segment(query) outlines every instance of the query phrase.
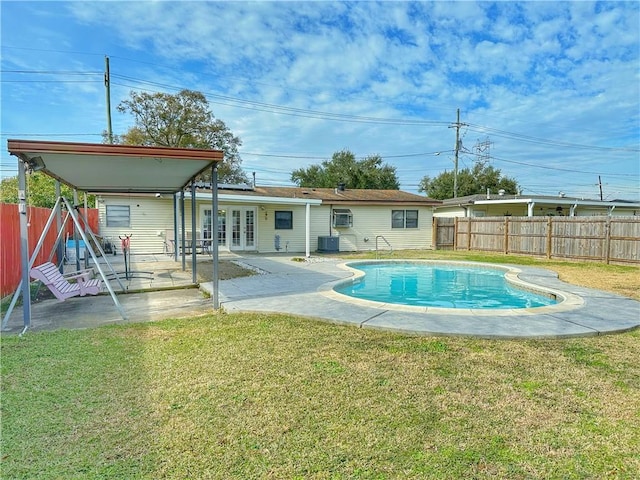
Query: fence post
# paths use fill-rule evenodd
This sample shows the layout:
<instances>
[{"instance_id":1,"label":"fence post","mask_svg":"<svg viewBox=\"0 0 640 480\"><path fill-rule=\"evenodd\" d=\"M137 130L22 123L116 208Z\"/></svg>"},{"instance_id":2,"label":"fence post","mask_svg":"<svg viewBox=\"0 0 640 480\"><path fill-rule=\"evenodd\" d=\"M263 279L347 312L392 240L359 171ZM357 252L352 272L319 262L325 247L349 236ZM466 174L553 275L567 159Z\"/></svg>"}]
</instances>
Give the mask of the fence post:
<instances>
[{"instance_id":1,"label":"fence post","mask_svg":"<svg viewBox=\"0 0 640 480\"><path fill-rule=\"evenodd\" d=\"M552 217L548 217L547 222L547 236L546 241L547 259L551 259L552 239Z\"/></svg>"},{"instance_id":2,"label":"fence post","mask_svg":"<svg viewBox=\"0 0 640 480\"><path fill-rule=\"evenodd\" d=\"M611 237L611 217L609 216L606 220L605 229L605 233L604 260L606 264L610 264L610 259Z\"/></svg>"},{"instance_id":3,"label":"fence post","mask_svg":"<svg viewBox=\"0 0 640 480\"><path fill-rule=\"evenodd\" d=\"M504 233L503 248L503 252L504 254L508 254L509 250L509 217L505 217L504 224Z\"/></svg>"},{"instance_id":4,"label":"fence post","mask_svg":"<svg viewBox=\"0 0 640 480\"><path fill-rule=\"evenodd\" d=\"M456 251L458 243L457 238L459 225L458 222L459 218L455 216L454 223L453 242L453 250Z\"/></svg>"},{"instance_id":5,"label":"fence post","mask_svg":"<svg viewBox=\"0 0 640 480\"><path fill-rule=\"evenodd\" d=\"M468 216L467 221L467 236L468 234L467 241L467 251L471 251L471 239L472 221L471 223L472 218Z\"/></svg>"},{"instance_id":6,"label":"fence post","mask_svg":"<svg viewBox=\"0 0 640 480\"><path fill-rule=\"evenodd\" d=\"M435 251L436 250L438 249L437 240L438 218L436 217L432 217L432 247Z\"/></svg>"}]
</instances>

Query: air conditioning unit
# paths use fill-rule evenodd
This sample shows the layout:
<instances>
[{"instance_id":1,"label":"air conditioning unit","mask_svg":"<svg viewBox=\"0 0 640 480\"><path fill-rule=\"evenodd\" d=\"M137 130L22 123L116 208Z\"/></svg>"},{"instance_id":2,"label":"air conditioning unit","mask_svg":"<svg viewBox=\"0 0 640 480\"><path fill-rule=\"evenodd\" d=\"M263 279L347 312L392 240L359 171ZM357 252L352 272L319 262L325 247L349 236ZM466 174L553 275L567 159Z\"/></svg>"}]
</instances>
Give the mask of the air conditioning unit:
<instances>
[{"instance_id":1,"label":"air conditioning unit","mask_svg":"<svg viewBox=\"0 0 640 480\"><path fill-rule=\"evenodd\" d=\"M322 253L326 253L339 252L339 237L335 236L318 236L318 246L317 251Z\"/></svg>"},{"instance_id":2,"label":"air conditioning unit","mask_svg":"<svg viewBox=\"0 0 640 480\"><path fill-rule=\"evenodd\" d=\"M332 224L334 228L348 228L353 226L353 217L352 213L350 209L333 209L333 220Z\"/></svg>"}]
</instances>

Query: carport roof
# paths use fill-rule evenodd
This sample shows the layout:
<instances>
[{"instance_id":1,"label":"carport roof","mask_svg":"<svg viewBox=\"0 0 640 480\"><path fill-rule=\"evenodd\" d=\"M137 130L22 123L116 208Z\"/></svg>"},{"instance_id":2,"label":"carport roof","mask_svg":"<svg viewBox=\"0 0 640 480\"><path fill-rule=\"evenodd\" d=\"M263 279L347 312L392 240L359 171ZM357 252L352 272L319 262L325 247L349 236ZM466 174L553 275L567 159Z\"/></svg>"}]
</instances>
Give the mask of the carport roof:
<instances>
[{"instance_id":1,"label":"carport roof","mask_svg":"<svg viewBox=\"0 0 640 480\"><path fill-rule=\"evenodd\" d=\"M80 143L24 140L8 139L8 151L26 163L33 170L40 170L75 189L91 193L174 193L180 191L196 176L223 159L223 152L218 150L189 149L179 148Z\"/></svg>"}]
</instances>

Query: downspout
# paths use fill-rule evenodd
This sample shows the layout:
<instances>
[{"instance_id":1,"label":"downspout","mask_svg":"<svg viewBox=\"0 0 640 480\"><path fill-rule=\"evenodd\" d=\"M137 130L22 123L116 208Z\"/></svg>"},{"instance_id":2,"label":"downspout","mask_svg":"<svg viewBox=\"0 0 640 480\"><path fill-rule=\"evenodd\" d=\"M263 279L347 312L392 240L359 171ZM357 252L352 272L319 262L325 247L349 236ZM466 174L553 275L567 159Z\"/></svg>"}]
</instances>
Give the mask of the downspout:
<instances>
[{"instance_id":1,"label":"downspout","mask_svg":"<svg viewBox=\"0 0 640 480\"><path fill-rule=\"evenodd\" d=\"M575 210L577 209L578 205L577 203L570 207L570 217L575 217Z\"/></svg>"},{"instance_id":2,"label":"downspout","mask_svg":"<svg viewBox=\"0 0 640 480\"><path fill-rule=\"evenodd\" d=\"M612 213L615 208L615 205L613 205L608 208L608 216L612 216Z\"/></svg>"},{"instance_id":3,"label":"downspout","mask_svg":"<svg viewBox=\"0 0 640 480\"><path fill-rule=\"evenodd\" d=\"M535 201L530 201L532 202L528 202L527 207L527 217L533 217L534 215Z\"/></svg>"}]
</instances>

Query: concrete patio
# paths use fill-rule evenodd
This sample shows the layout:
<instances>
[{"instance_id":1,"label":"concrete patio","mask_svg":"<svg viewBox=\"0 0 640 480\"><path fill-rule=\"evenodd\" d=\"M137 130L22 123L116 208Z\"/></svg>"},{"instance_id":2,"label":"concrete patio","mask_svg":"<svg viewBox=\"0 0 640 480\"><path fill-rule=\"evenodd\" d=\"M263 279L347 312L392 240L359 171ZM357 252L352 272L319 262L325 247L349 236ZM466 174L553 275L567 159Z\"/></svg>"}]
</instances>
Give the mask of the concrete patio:
<instances>
[{"instance_id":1,"label":"concrete patio","mask_svg":"<svg viewBox=\"0 0 640 480\"><path fill-rule=\"evenodd\" d=\"M586 336L628 331L640 326L640 302L604 292L562 283L553 272L544 269L521 267L519 278L528 282L565 292L574 300L558 307L545 307L525 312L513 310L482 312L476 310L426 309L422 311L395 305L364 303L332 292L332 286L353 274L339 266L345 260L328 257L313 257L307 261L292 255L247 255L221 254L221 259L231 260L258 273L254 275L219 281L219 296L222 310L228 312L273 312L293 314L361 328L373 328L419 335L466 335L490 338L536 338ZM69 299L64 302L48 300L32 305L32 331L60 328L88 328L108 324L155 321L166 318L179 318L211 313L213 309L212 300L202 292L212 293L212 283L202 283L199 288L192 288L192 274L190 270L182 271L182 264L165 255L146 255L133 257L131 271L154 272L135 276L127 283L126 289L137 292L117 295L130 320L123 320L109 295ZM23 326L22 309L17 307L9 321L7 331L20 332ZM115 269L122 269L123 263L114 262ZM157 291L136 291L149 288Z\"/></svg>"}]
</instances>

